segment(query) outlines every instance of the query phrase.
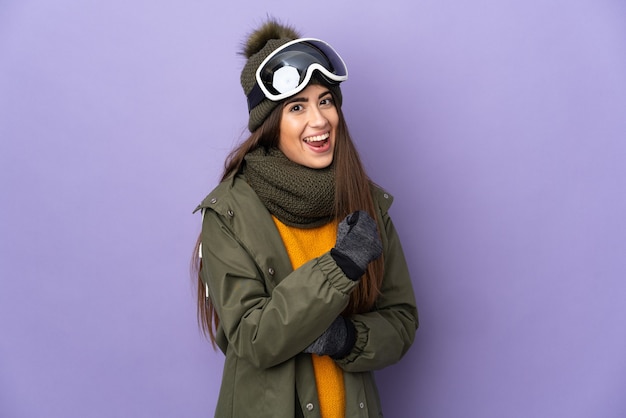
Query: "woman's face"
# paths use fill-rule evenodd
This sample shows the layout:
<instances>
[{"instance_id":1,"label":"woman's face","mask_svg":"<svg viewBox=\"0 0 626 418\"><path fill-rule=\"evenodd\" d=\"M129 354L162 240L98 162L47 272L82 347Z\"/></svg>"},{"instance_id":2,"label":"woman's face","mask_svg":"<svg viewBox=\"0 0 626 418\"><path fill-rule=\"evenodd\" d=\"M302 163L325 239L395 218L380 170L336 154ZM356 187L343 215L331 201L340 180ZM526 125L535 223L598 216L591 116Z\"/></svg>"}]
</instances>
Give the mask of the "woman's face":
<instances>
[{"instance_id":1,"label":"woman's face","mask_svg":"<svg viewBox=\"0 0 626 418\"><path fill-rule=\"evenodd\" d=\"M320 169L328 166L332 163L336 136L336 130L339 116L329 88L319 85L310 85L296 95L285 100L283 104L278 148L292 161L310 168Z\"/></svg>"}]
</instances>

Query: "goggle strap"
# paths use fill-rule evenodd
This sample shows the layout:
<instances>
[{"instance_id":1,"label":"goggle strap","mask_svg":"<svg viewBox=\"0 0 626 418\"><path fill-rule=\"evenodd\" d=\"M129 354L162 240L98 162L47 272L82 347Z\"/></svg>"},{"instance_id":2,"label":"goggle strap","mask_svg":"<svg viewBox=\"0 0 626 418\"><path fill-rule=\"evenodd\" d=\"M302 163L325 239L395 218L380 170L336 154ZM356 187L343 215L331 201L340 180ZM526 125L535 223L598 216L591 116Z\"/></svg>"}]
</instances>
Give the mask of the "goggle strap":
<instances>
[{"instance_id":1,"label":"goggle strap","mask_svg":"<svg viewBox=\"0 0 626 418\"><path fill-rule=\"evenodd\" d=\"M247 97L248 109L249 114L252 109L261 103L265 97L265 96L259 85L256 82Z\"/></svg>"}]
</instances>

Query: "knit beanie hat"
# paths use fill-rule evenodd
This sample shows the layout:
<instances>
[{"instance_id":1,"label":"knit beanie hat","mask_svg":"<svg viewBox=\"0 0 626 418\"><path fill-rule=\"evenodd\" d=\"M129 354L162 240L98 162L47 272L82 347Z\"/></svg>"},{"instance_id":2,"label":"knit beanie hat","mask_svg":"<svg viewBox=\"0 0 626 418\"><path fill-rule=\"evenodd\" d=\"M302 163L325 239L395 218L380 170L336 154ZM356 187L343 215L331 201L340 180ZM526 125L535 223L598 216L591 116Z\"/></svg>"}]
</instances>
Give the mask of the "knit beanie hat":
<instances>
[{"instance_id":1,"label":"knit beanie hat","mask_svg":"<svg viewBox=\"0 0 626 418\"><path fill-rule=\"evenodd\" d=\"M276 49L285 44L293 40L301 38L301 35L292 27L280 23L274 20L269 20L256 30L251 33L243 46L242 55L248 59L242 70L240 79L245 95L248 96L256 84L256 72L261 63ZM259 104L249 110L249 118L248 127L251 133L262 125L265 120L274 109L281 103L264 98ZM330 82L320 74L313 76L309 84L322 84L329 88L335 97L337 106L341 107L342 97L339 84Z\"/></svg>"}]
</instances>

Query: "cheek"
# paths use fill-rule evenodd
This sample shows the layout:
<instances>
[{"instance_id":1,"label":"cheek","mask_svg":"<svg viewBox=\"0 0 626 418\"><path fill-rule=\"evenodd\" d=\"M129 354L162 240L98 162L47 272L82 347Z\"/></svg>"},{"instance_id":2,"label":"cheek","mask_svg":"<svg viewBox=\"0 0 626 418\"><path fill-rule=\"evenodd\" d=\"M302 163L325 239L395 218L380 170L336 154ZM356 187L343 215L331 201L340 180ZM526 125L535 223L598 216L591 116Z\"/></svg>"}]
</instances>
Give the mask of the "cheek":
<instances>
[{"instance_id":1,"label":"cheek","mask_svg":"<svg viewBox=\"0 0 626 418\"><path fill-rule=\"evenodd\" d=\"M288 123L281 125L281 130L279 136L278 148L284 153L290 155L293 153L298 151L301 146L300 135L300 131L298 126L292 123Z\"/></svg>"},{"instance_id":2,"label":"cheek","mask_svg":"<svg viewBox=\"0 0 626 418\"><path fill-rule=\"evenodd\" d=\"M339 121L339 117L338 112L336 108L334 108L328 113L327 118L329 121L335 131Z\"/></svg>"},{"instance_id":3,"label":"cheek","mask_svg":"<svg viewBox=\"0 0 626 418\"><path fill-rule=\"evenodd\" d=\"M279 127L279 147L285 144L285 143L289 138L292 134L292 131L291 124L288 118L284 114Z\"/></svg>"},{"instance_id":4,"label":"cheek","mask_svg":"<svg viewBox=\"0 0 626 418\"><path fill-rule=\"evenodd\" d=\"M280 134L279 137L280 137L280 141L285 143L285 145L287 145L292 142L294 141L294 136L295 138L297 134L297 130L294 125L289 123L286 123L281 126Z\"/></svg>"}]
</instances>

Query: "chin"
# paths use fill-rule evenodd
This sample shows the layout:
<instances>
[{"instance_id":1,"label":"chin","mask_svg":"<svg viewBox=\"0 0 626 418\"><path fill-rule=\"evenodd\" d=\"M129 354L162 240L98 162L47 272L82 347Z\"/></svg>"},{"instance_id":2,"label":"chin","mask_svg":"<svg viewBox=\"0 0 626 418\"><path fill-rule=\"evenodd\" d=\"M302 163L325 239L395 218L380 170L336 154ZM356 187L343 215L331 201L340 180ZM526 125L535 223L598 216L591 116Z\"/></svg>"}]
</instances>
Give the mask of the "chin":
<instances>
[{"instance_id":1,"label":"chin","mask_svg":"<svg viewBox=\"0 0 626 418\"><path fill-rule=\"evenodd\" d=\"M328 160L324 160L310 161L303 164L304 165L310 168L316 169L320 169L327 168L332 162L332 158Z\"/></svg>"}]
</instances>

